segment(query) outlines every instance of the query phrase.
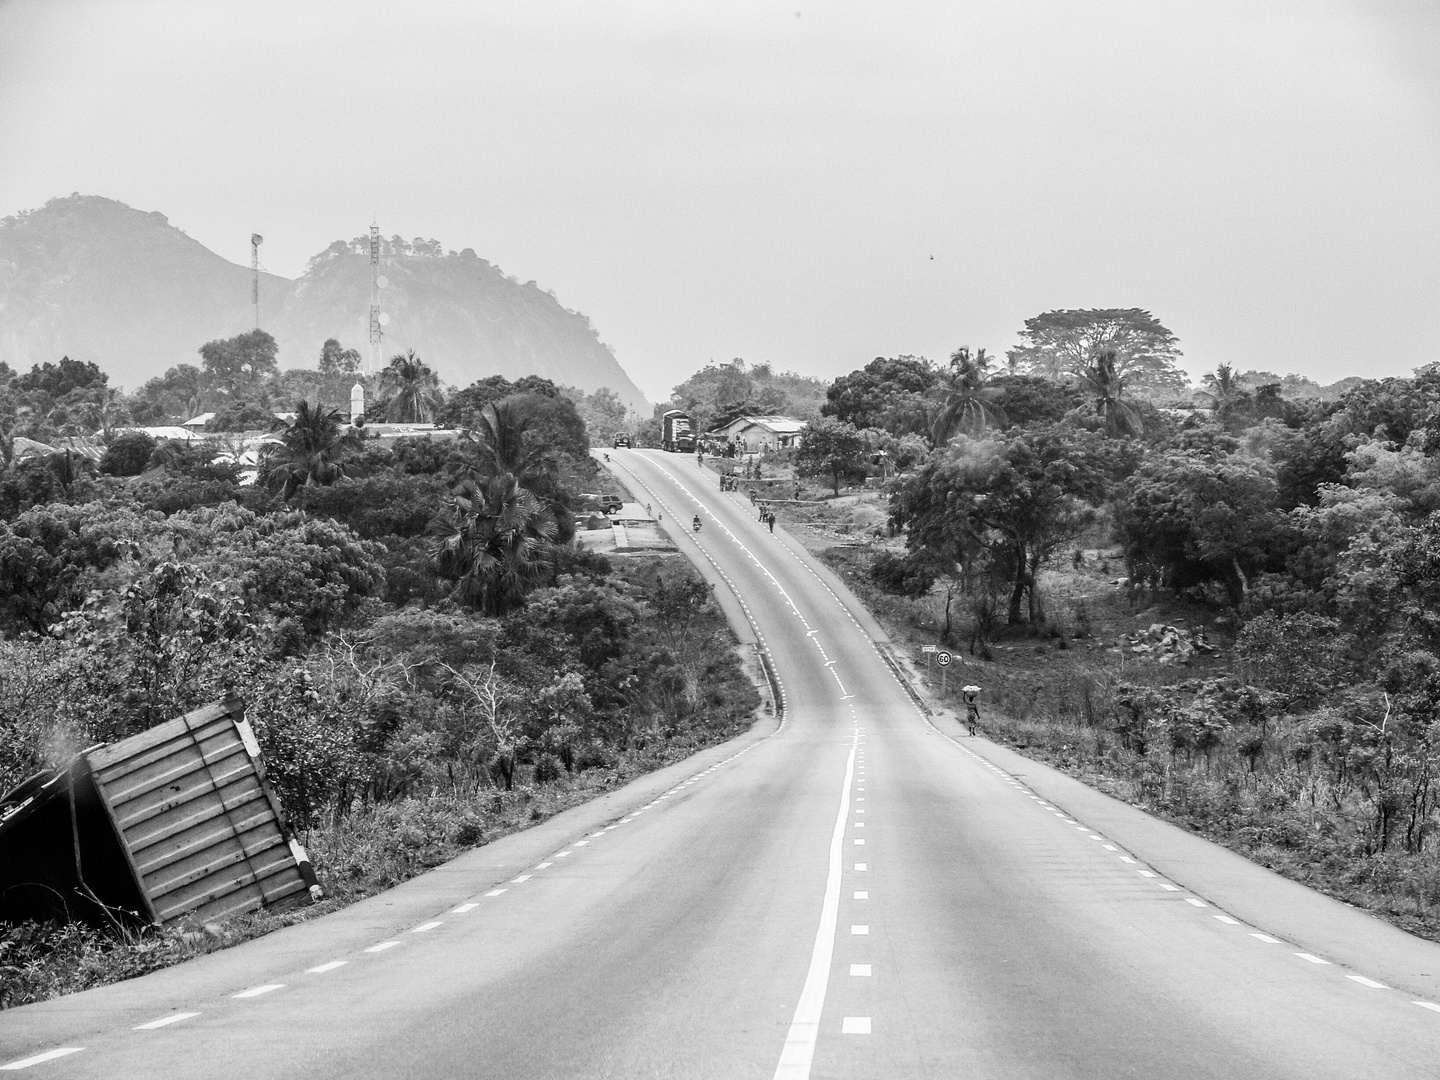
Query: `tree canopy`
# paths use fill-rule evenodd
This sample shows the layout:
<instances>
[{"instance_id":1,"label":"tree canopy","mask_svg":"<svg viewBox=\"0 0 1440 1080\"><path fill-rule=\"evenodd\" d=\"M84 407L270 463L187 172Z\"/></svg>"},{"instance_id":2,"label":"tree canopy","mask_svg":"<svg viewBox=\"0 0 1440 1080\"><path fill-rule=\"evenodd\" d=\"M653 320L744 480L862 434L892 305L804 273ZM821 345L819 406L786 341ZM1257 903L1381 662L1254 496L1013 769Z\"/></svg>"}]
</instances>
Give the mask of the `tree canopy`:
<instances>
[{"instance_id":1,"label":"tree canopy","mask_svg":"<svg viewBox=\"0 0 1440 1080\"><path fill-rule=\"evenodd\" d=\"M1006 354L1013 371L1056 379L1068 377L1083 378L1102 353L1113 353L1115 376L1137 389L1174 394L1184 388L1185 378L1176 365L1181 355L1177 338L1146 310L1128 309L1053 310L1027 319L1019 336L1021 343Z\"/></svg>"}]
</instances>

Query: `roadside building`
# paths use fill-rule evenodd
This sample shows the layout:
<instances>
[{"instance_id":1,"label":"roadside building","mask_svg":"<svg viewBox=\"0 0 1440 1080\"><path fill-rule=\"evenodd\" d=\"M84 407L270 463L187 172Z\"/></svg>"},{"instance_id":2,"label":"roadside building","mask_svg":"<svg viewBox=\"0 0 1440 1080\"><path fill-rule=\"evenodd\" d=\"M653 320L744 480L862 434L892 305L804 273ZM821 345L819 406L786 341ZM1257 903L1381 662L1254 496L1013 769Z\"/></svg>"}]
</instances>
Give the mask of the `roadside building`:
<instances>
[{"instance_id":1,"label":"roadside building","mask_svg":"<svg viewBox=\"0 0 1440 1080\"><path fill-rule=\"evenodd\" d=\"M738 452L749 453L799 447L808 422L784 416L743 416L712 433L726 443L735 446Z\"/></svg>"}]
</instances>

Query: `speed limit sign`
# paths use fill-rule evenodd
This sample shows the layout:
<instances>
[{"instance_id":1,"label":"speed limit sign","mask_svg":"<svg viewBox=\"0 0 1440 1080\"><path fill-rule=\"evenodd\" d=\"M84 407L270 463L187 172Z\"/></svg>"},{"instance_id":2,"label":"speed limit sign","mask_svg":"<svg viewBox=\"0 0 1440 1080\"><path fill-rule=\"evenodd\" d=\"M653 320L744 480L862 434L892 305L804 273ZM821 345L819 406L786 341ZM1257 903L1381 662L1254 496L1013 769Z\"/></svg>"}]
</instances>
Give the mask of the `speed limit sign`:
<instances>
[{"instance_id":1,"label":"speed limit sign","mask_svg":"<svg viewBox=\"0 0 1440 1080\"><path fill-rule=\"evenodd\" d=\"M952 662L952 654L947 651L939 651L937 655L937 663L942 667L949 666Z\"/></svg>"}]
</instances>

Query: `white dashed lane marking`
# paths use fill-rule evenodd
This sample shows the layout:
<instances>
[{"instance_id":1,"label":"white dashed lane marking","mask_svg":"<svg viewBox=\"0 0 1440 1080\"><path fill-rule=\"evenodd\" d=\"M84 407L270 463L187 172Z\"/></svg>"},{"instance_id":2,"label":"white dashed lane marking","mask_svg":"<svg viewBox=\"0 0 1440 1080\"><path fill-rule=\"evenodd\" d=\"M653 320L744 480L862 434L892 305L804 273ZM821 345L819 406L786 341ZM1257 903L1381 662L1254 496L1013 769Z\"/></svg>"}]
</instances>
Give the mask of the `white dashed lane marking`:
<instances>
[{"instance_id":1,"label":"white dashed lane marking","mask_svg":"<svg viewBox=\"0 0 1440 1080\"><path fill-rule=\"evenodd\" d=\"M364 952L369 953L378 953L389 949L399 945L400 943L397 939L383 942L365 949Z\"/></svg>"},{"instance_id":2,"label":"white dashed lane marking","mask_svg":"<svg viewBox=\"0 0 1440 1080\"><path fill-rule=\"evenodd\" d=\"M871 1017L844 1017L842 1021L842 1034L853 1034L868 1035L872 1033Z\"/></svg>"},{"instance_id":3,"label":"white dashed lane marking","mask_svg":"<svg viewBox=\"0 0 1440 1080\"><path fill-rule=\"evenodd\" d=\"M348 961L340 960L334 960L306 970L306 974L321 974L338 969L338 968L346 965Z\"/></svg>"},{"instance_id":4,"label":"white dashed lane marking","mask_svg":"<svg viewBox=\"0 0 1440 1080\"><path fill-rule=\"evenodd\" d=\"M200 1015L200 1012L179 1012L147 1023L136 1026L132 1029L138 1031L147 1030L155 1030Z\"/></svg>"},{"instance_id":5,"label":"white dashed lane marking","mask_svg":"<svg viewBox=\"0 0 1440 1080\"><path fill-rule=\"evenodd\" d=\"M283 988L285 984L274 983L270 984L265 984L242 991L233 995L232 998L237 999L246 999L261 996Z\"/></svg>"},{"instance_id":6,"label":"white dashed lane marking","mask_svg":"<svg viewBox=\"0 0 1440 1080\"><path fill-rule=\"evenodd\" d=\"M444 924L440 921L436 920L421 924L412 929L411 933L423 933L431 931Z\"/></svg>"}]
</instances>

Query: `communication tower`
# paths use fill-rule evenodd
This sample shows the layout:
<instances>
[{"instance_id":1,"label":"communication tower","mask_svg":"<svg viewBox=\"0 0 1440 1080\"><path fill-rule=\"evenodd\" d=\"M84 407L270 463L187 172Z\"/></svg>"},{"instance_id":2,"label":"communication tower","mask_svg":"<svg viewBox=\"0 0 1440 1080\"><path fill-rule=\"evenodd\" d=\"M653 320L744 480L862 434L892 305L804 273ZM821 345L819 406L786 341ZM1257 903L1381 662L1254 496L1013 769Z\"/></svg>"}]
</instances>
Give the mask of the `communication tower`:
<instances>
[{"instance_id":1,"label":"communication tower","mask_svg":"<svg viewBox=\"0 0 1440 1080\"><path fill-rule=\"evenodd\" d=\"M369 347L367 355L365 373L367 377L373 377L381 366L383 328L389 319L381 310L381 290L389 283L380 273L380 239L378 223L372 223L370 230L370 260L372 272L372 284L369 317Z\"/></svg>"},{"instance_id":2,"label":"communication tower","mask_svg":"<svg viewBox=\"0 0 1440 1080\"><path fill-rule=\"evenodd\" d=\"M255 329L260 329L259 304L259 271L258 250L263 241L263 237L257 233L253 233L250 239L252 250L252 303L254 310Z\"/></svg>"}]
</instances>

